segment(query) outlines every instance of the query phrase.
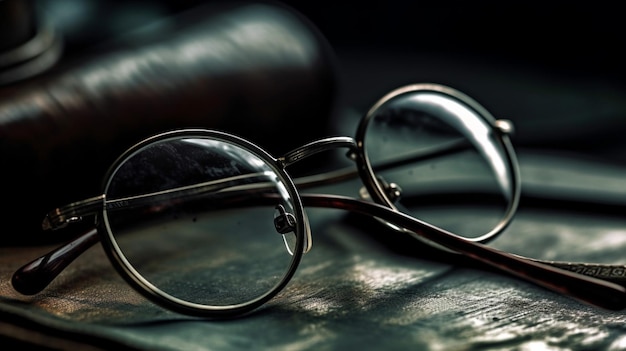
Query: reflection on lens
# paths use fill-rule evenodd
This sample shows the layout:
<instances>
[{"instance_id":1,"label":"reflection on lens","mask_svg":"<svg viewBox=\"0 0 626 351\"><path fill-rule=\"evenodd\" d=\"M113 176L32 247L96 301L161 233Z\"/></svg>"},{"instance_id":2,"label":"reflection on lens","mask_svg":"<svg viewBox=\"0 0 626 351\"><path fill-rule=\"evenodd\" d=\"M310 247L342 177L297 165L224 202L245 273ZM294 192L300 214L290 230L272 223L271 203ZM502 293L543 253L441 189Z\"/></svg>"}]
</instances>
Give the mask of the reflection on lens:
<instances>
[{"instance_id":1,"label":"reflection on lens","mask_svg":"<svg viewBox=\"0 0 626 351\"><path fill-rule=\"evenodd\" d=\"M363 135L365 151L378 182L382 188L399 187L401 195L398 199L391 199L391 195L387 195L397 208L419 219L465 237L476 238L490 232L500 225L514 199L514 176L503 145L496 137L493 127L477 111L460 99L437 91L414 91L394 96L371 112Z\"/></svg>"},{"instance_id":2,"label":"reflection on lens","mask_svg":"<svg viewBox=\"0 0 626 351\"><path fill-rule=\"evenodd\" d=\"M302 244L293 227L282 227L282 232L278 232L278 222L283 219L275 215L278 205L288 215L294 214L294 204L279 176L263 159L242 147L227 141L195 137L166 139L141 148L119 165L112 175L106 189L107 207L104 217L108 228L128 264L144 279L164 293L188 302L211 306L228 306L246 303L263 296L274 289L285 278L294 257L290 252L295 252ZM289 251L285 246L283 236L289 236Z\"/></svg>"}]
</instances>

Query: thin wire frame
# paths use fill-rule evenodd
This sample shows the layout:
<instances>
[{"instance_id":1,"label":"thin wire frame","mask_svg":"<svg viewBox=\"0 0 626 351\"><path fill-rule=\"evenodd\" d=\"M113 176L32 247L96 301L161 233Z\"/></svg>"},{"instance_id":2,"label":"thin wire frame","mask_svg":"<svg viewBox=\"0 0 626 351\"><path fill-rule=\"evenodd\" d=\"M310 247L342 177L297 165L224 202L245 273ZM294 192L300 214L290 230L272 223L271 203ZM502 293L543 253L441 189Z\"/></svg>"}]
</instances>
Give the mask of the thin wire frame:
<instances>
[{"instance_id":1,"label":"thin wire frame","mask_svg":"<svg viewBox=\"0 0 626 351\"><path fill-rule=\"evenodd\" d=\"M393 100L414 94L429 94L442 97L449 101L454 101L475 116L482 119L490 128L494 140L499 144L500 148L506 156L502 158L506 163L505 167L506 175L500 175L511 184L508 188L508 192L504 194L508 199L507 206L498 223L488 232L476 237L462 237L466 240L482 243L490 242L503 232L512 221L518 207L521 191L521 186L518 162L512 145L509 136L513 131L513 124L509 121L496 119L492 114L476 101L467 95L453 88L437 84L422 83L410 85L398 88L385 95L372 106L361 120L358 126L355 139L359 150L357 154L363 182L369 194L375 202L399 211L394 200L389 195L389 191L380 183L376 177L375 167L370 160L366 146L367 131L379 111ZM411 233L404 228L399 228L392 223L381 221L394 230ZM417 238L440 249L447 250L434 242L425 240L418 236Z\"/></svg>"},{"instance_id":2,"label":"thin wire frame","mask_svg":"<svg viewBox=\"0 0 626 351\"><path fill-rule=\"evenodd\" d=\"M626 290L617 278L615 282L602 280L600 275L588 276L572 272L582 264L539 261L500 251L479 243L471 241L400 212L390 207L387 203L381 204L338 195L299 194L294 182L301 188L306 188L306 182L295 182L284 169L289 165L320 152L337 148L349 148L351 157L356 158L358 171L366 187L381 190L367 162L367 155L362 153L362 140L358 142L349 137L337 137L314 141L279 158L275 158L258 146L241 138L222 132L198 130L181 130L160 135L137 144L145 145L163 138L199 135L218 138L244 148L263 160L272 168L285 184L295 203L298 242L292 263L284 277L275 287L262 296L246 303L224 307L208 306L187 303L162 292L143 279L123 258L110 231L106 226L106 195L101 195L54 210L44 220L44 228L62 227L91 214L104 219L98 221L98 229L91 230L75 240L25 265L14 274L12 282L17 291L27 294L37 293L47 286L63 269L88 248L100 241L113 264L126 281L148 299L164 307L180 313L203 317L219 317L239 315L257 308L271 298L285 286L294 273L303 253L310 247L310 228L303 206L342 209L375 217L409 231L413 235L451 251L461 254L538 285L588 303L610 309L622 309L626 307ZM626 268L622 266L584 265L602 271ZM324 176L309 178L309 185L322 183ZM135 146L117 160L117 165L139 146ZM336 179L344 179L347 175L342 171ZM379 199L385 201L384 191ZM413 89L420 89L424 86L413 86ZM497 122L492 126L497 129ZM513 157L512 149L508 149ZM509 161L515 163L515 158Z\"/></svg>"},{"instance_id":3,"label":"thin wire frame","mask_svg":"<svg viewBox=\"0 0 626 351\"><path fill-rule=\"evenodd\" d=\"M105 178L104 193L106 194L118 168L135 153L147 146L167 140L194 139L204 139L225 142L243 149L262 160L274 173L285 187L293 204L294 216L297 220L294 230L296 241L289 267L278 283L264 294L244 303L221 306L209 306L183 300L165 292L143 277L128 260L115 238L114 230L111 228L105 198L103 205L99 212L98 231L105 251L113 265L124 279L136 290L150 300L163 307L179 313L202 316L235 315L254 309L265 303L283 289L293 276L300 262L303 252L309 251L311 244L311 236L307 218L300 198L291 177L287 175L284 164L256 145L246 140L233 135L217 131L196 129L186 129L168 132L151 137L137 144L120 156L111 168Z\"/></svg>"}]
</instances>

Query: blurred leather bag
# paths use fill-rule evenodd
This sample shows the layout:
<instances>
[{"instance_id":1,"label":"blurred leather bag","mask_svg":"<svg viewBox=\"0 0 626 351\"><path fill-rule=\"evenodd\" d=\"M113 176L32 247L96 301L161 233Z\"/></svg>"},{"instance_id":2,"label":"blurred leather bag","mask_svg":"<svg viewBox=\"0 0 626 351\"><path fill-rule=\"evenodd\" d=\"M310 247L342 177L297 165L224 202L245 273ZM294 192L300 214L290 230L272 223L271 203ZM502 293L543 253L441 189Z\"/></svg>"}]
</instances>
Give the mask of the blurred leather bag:
<instances>
[{"instance_id":1,"label":"blurred leather bag","mask_svg":"<svg viewBox=\"0 0 626 351\"><path fill-rule=\"evenodd\" d=\"M0 238L0 244L38 243L60 240L63 236L43 235L39 226L44 215L53 208L100 194L102 178L117 156L133 144L150 135L176 128L198 127L224 130L247 138L276 153L284 152L302 143L325 134L328 120L332 113L336 89L336 75L332 53L324 39L312 25L297 12L277 5L239 3L227 5L208 5L167 19L167 32L154 36L141 31L129 34L107 48L70 62L64 60L53 70L34 79L0 88L0 189L4 205L0 218L4 224Z\"/></svg>"}]
</instances>

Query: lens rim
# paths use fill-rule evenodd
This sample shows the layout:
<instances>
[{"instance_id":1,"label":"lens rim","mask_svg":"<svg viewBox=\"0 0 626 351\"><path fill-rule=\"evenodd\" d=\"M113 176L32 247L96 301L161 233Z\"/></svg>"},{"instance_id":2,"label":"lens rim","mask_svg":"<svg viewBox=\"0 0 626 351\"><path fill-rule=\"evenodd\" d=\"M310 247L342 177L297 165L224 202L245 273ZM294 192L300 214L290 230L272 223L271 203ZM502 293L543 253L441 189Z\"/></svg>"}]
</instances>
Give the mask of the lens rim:
<instances>
[{"instance_id":1,"label":"lens rim","mask_svg":"<svg viewBox=\"0 0 626 351\"><path fill-rule=\"evenodd\" d=\"M108 171L102 186L105 203L108 188L115 173L126 160L137 152L154 143L185 138L201 138L222 141L244 149L263 160L276 174L284 185L293 202L294 210L297 221L295 229L296 243L291 262L284 275L274 287L261 296L243 303L221 306L210 306L186 301L173 296L158 288L143 277L126 258L114 237L108 222L106 206L100 211L97 221L98 230L103 248L112 264L125 281L138 292L152 302L172 311L188 315L202 317L219 317L243 314L259 307L269 300L285 287L293 276L301 260L306 240L305 234L310 232L300 196L291 178L287 173L282 163L267 152L251 142L234 135L218 131L199 129L184 129L162 133L146 139L136 144L123 153L112 165Z\"/></svg>"},{"instance_id":2,"label":"lens rim","mask_svg":"<svg viewBox=\"0 0 626 351\"><path fill-rule=\"evenodd\" d=\"M385 95L373 105L363 117L358 125L355 138L359 152L356 160L361 178L371 198L377 203L388 207L399 212L392 199L387 196L386 192L377 180L366 149L366 136L368 127L378 112L380 108L395 98L405 95L423 92L439 94L465 105L483 119L493 132L494 138L499 144L506 156L506 164L512 185L511 194L511 199L501 219L492 230L480 236L469 238L450 233L466 240L482 243L486 243L494 239L504 231L511 222L518 208L521 188L518 162L508 134L503 132L498 126L498 121L483 107L476 101L458 90L447 86L433 83L422 83L409 85L398 88ZM380 221L395 230L405 231L405 230L385 221ZM429 241L423 240L428 244L441 249L441 246Z\"/></svg>"}]
</instances>

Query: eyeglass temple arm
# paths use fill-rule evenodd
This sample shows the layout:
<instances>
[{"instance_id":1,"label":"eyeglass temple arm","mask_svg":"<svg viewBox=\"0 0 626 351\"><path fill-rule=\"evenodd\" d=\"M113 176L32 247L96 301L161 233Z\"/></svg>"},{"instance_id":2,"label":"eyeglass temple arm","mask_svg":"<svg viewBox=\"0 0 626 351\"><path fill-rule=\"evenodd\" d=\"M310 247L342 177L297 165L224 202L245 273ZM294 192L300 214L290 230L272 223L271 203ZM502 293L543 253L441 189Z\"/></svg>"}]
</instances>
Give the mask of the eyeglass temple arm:
<instances>
[{"instance_id":1,"label":"eyeglass temple arm","mask_svg":"<svg viewBox=\"0 0 626 351\"><path fill-rule=\"evenodd\" d=\"M64 245L24 265L15 272L12 277L12 284L15 290L26 295L31 295L40 292L46 287L71 263L79 256L99 240L96 229L93 229ZM43 230L63 228L70 223L76 222L81 220L83 216L93 215L103 207L104 194L86 200L70 204L61 208L57 208L46 215L42 224Z\"/></svg>"},{"instance_id":2,"label":"eyeglass temple arm","mask_svg":"<svg viewBox=\"0 0 626 351\"><path fill-rule=\"evenodd\" d=\"M401 213L376 204L342 196L328 195L302 194L301 197L305 206L341 209L382 218L412 231L420 236L466 256L543 287L572 297L590 304L609 309L622 309L626 307L626 288L617 284L624 283L624 273L606 276L607 270L614 272L626 270L624 266L613 266L556 262L546 262L529 259L497 250L484 245L467 241ZM12 281L14 288L19 292L25 294L34 294L42 290L68 265L77 257L98 241L98 236L95 228L63 246L25 265L14 274ZM596 272L593 277L574 273L577 269L581 273L588 274ZM615 279L616 284L599 278ZM547 264L555 264L557 268Z\"/></svg>"},{"instance_id":3,"label":"eyeglass temple arm","mask_svg":"<svg viewBox=\"0 0 626 351\"><path fill-rule=\"evenodd\" d=\"M63 228L71 223L81 221L83 217L95 214L103 208L105 195L98 196L55 209L47 214L42 224L44 230L54 230ZM278 160L287 166L311 155L334 148L345 147L349 149L348 155L352 158L357 151L355 141L348 137L334 137L316 141L303 146L288 153ZM456 141L425 153L417 153L374 166L376 171L392 168L411 162L418 162L462 151L469 146L466 141ZM324 183L335 182L355 177L358 173L351 166L349 168L294 180L299 187L310 187ZM225 187L230 184L231 179L218 181L217 187L211 182L170 190L169 192L193 191L195 195ZM260 175L255 173L244 177L249 178ZM153 193L148 195L152 197Z\"/></svg>"},{"instance_id":4,"label":"eyeglass temple arm","mask_svg":"<svg viewBox=\"0 0 626 351\"><path fill-rule=\"evenodd\" d=\"M347 197L305 194L302 198L305 206L311 206L341 209L381 218L412 231L417 235L471 258L508 273L553 291L561 293L587 303L608 309L618 310L626 307L626 287L600 279L578 274L551 266L539 261L527 259L523 257L497 250L481 244L464 240L442 230L422 222L403 213L391 210L384 206ZM564 269L568 263L561 263Z\"/></svg>"},{"instance_id":5,"label":"eyeglass temple arm","mask_svg":"<svg viewBox=\"0 0 626 351\"><path fill-rule=\"evenodd\" d=\"M225 190L234 194L238 191L256 189L262 191L268 186L264 185L271 180L271 175L264 172L258 172L231 177L223 179L146 194L119 199L111 200L105 204L105 194L82 201L70 204L52 211L46 216L42 224L43 229L60 229L74 222L80 221L83 216L94 215L105 206L111 211L148 204L161 198L167 198L175 195L179 198L191 199L203 196L208 193ZM12 283L16 291L27 295L31 295L40 292L77 257L98 241L97 230L93 229L68 243L26 264L16 271L12 278Z\"/></svg>"},{"instance_id":6,"label":"eyeglass temple arm","mask_svg":"<svg viewBox=\"0 0 626 351\"><path fill-rule=\"evenodd\" d=\"M15 290L25 295L33 295L43 290L71 263L79 256L100 240L95 228L64 245L30 262L19 269L13 274L11 282Z\"/></svg>"},{"instance_id":7,"label":"eyeglass temple arm","mask_svg":"<svg viewBox=\"0 0 626 351\"><path fill-rule=\"evenodd\" d=\"M244 187L251 183L253 187L259 186L264 181L271 181L272 177L272 173L260 172L240 175L171 189L128 197L109 200L105 203L105 195L102 195L65 206L54 210L47 214L42 223L42 229L47 230L54 230L63 228L71 223L81 221L84 216L96 214L106 206L107 210L126 209L138 206L142 206L159 200L172 198L174 195L178 198L192 199L201 197L208 193L215 192L226 189L232 190Z\"/></svg>"},{"instance_id":8,"label":"eyeglass temple arm","mask_svg":"<svg viewBox=\"0 0 626 351\"><path fill-rule=\"evenodd\" d=\"M391 169L412 163L421 162L440 157L452 155L469 149L472 145L465 140L459 140L441 145L436 148L432 148L426 152L421 150L406 154L396 158L391 158L383 162L377 163L371 166L375 172ZM311 188L316 186L332 184L356 178L359 174L359 170L354 168L354 166L349 166L337 170L295 178L294 183L301 189ZM356 156L357 149L355 145L350 145L350 150L347 156L353 160Z\"/></svg>"}]
</instances>

